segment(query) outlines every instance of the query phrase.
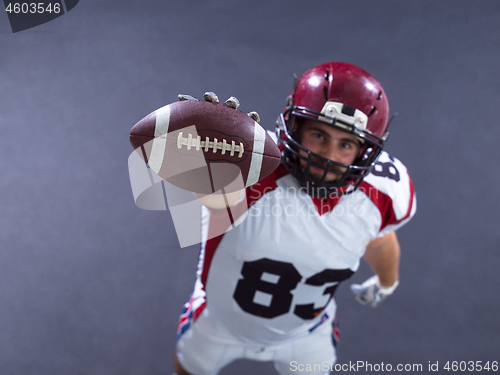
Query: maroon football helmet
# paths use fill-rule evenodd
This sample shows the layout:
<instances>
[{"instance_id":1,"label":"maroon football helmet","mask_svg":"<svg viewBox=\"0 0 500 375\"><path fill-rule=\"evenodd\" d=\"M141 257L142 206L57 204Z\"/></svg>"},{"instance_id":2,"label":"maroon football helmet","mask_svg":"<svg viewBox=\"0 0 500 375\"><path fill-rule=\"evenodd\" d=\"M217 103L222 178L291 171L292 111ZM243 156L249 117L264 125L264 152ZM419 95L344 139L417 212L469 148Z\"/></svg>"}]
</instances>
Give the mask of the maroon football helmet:
<instances>
[{"instance_id":1,"label":"maroon football helmet","mask_svg":"<svg viewBox=\"0 0 500 375\"><path fill-rule=\"evenodd\" d=\"M387 129L389 121L389 105L384 91L380 83L368 72L354 65L341 62L330 62L315 67L309 70L296 80L295 85L287 99L286 108L278 119L277 126L278 141L282 144L282 156L285 167L296 177L311 196L324 198L332 194L341 195L348 194L356 190L365 176L369 174L372 167L381 151L388 136ZM360 153L352 165L345 165L323 157L314 153L301 145L298 135L301 119L310 119L354 135L361 143ZM314 179L308 170L311 165L323 169L324 173L321 179ZM328 171L340 175L337 181L325 181ZM307 161L301 166L300 159Z\"/></svg>"}]
</instances>

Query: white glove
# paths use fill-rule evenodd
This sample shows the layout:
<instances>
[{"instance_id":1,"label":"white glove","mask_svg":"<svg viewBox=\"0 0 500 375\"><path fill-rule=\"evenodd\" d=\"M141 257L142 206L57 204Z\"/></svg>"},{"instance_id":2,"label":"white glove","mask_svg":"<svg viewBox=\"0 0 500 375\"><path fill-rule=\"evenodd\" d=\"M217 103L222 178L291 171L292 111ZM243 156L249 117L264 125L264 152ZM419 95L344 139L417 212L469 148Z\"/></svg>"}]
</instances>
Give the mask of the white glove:
<instances>
[{"instance_id":1,"label":"white glove","mask_svg":"<svg viewBox=\"0 0 500 375\"><path fill-rule=\"evenodd\" d=\"M397 281L390 287L384 287L380 286L377 274L368 279L361 285L357 284L353 284L350 286L351 290L355 295L357 301L364 305L368 305L372 307L376 307L390 295L392 294L399 284L399 281Z\"/></svg>"}]
</instances>

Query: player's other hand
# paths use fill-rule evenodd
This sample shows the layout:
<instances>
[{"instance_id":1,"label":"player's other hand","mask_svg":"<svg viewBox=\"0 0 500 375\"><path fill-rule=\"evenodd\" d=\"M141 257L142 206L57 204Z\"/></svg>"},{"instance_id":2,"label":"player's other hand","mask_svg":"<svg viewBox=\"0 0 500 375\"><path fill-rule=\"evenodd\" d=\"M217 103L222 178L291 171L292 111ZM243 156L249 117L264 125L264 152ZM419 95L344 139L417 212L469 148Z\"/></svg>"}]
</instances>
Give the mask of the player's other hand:
<instances>
[{"instance_id":1,"label":"player's other hand","mask_svg":"<svg viewBox=\"0 0 500 375\"><path fill-rule=\"evenodd\" d=\"M350 288L355 295L357 301L364 305L368 305L372 307L376 307L382 302L390 295L392 294L399 284L399 281L396 281L393 286L389 287L382 287L379 282L377 275L374 275L368 279L362 284L352 284Z\"/></svg>"}]
</instances>

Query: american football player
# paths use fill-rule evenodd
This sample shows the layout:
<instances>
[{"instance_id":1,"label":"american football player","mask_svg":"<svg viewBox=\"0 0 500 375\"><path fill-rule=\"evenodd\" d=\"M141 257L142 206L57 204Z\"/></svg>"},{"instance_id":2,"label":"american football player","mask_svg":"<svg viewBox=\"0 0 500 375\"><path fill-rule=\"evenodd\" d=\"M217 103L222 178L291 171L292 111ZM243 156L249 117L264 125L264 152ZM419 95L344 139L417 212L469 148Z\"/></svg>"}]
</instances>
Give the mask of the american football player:
<instances>
[{"instance_id":1,"label":"american football player","mask_svg":"<svg viewBox=\"0 0 500 375\"><path fill-rule=\"evenodd\" d=\"M232 213L241 205L241 216L232 217L238 225L230 231L212 238L208 234L217 225L218 215L226 215L225 207L207 202L203 210L203 230L208 239L202 243L199 266L194 290L180 317L175 358L176 374L213 375L232 361L242 358L273 362L279 374L328 374L336 360L337 330L335 292L338 284L349 278L358 268L363 256L375 274L362 285L354 285L350 288L361 303L376 307L398 287L400 248L395 231L410 220L416 210L416 200L411 179L403 163L382 150L388 136L389 106L383 87L370 73L355 65L339 62L329 62L312 68L297 79L287 99L285 111L278 118L275 138L282 151L282 164L269 176L231 197Z\"/></svg>"}]
</instances>

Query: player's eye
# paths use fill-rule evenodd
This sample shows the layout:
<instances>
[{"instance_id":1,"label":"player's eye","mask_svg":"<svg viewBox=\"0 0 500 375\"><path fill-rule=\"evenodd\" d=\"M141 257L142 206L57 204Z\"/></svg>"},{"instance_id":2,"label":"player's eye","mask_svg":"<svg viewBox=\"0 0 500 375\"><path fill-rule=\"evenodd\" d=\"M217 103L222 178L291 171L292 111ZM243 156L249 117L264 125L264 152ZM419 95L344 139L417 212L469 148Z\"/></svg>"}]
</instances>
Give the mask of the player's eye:
<instances>
[{"instance_id":1,"label":"player's eye","mask_svg":"<svg viewBox=\"0 0 500 375\"><path fill-rule=\"evenodd\" d=\"M325 138L325 136L321 133L315 132L313 135L313 137L319 140L324 140Z\"/></svg>"}]
</instances>

